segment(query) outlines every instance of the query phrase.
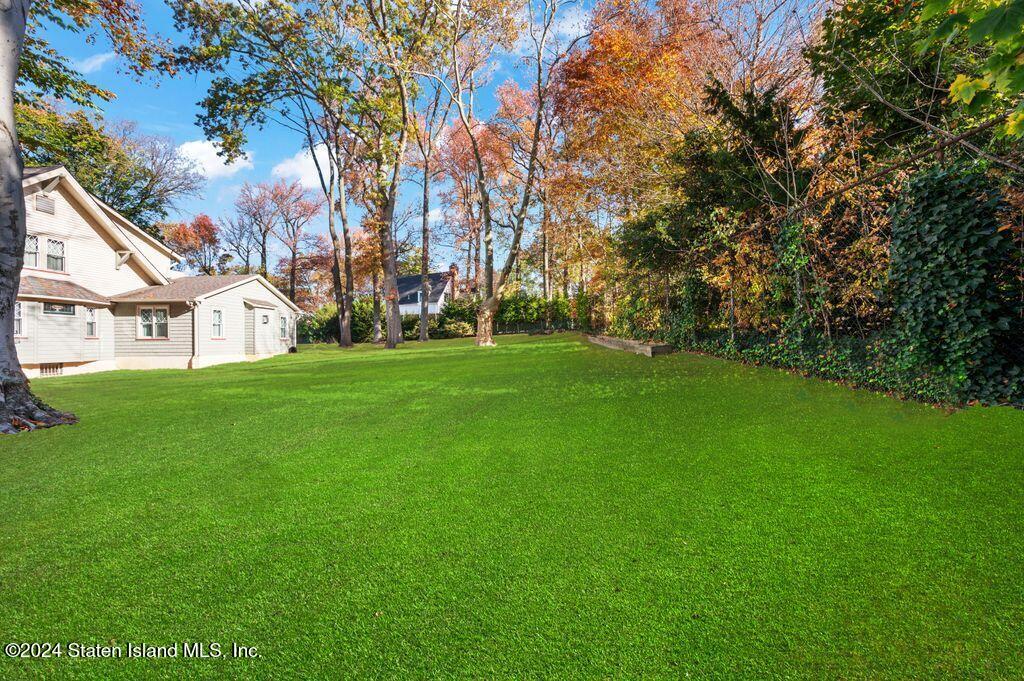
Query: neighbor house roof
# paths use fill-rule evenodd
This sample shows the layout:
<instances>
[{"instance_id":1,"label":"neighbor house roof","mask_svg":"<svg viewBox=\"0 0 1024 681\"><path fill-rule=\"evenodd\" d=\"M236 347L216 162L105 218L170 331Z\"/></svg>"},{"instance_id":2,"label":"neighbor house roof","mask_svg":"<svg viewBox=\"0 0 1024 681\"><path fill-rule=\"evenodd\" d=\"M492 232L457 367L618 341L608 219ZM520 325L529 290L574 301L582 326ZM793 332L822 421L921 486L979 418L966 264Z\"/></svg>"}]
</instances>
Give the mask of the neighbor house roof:
<instances>
[{"instance_id":1,"label":"neighbor house roof","mask_svg":"<svg viewBox=\"0 0 1024 681\"><path fill-rule=\"evenodd\" d=\"M32 276L22 276L18 292L18 297L46 301L104 305L109 305L109 299L86 288L66 280L51 279Z\"/></svg>"},{"instance_id":2,"label":"neighbor house roof","mask_svg":"<svg viewBox=\"0 0 1024 681\"><path fill-rule=\"evenodd\" d=\"M229 275L210 275L188 276L175 279L164 285L146 287L120 294L111 298L112 302L156 303L185 302L194 302L251 281L259 281L271 293L287 306L297 312L299 308L261 276L250 274L233 274Z\"/></svg>"},{"instance_id":3,"label":"neighbor house roof","mask_svg":"<svg viewBox=\"0 0 1024 681\"><path fill-rule=\"evenodd\" d=\"M399 305L417 304L417 292L421 290L421 274L400 277L396 280L399 299ZM429 303L435 303L439 301L445 289L450 275L448 271L429 273L430 291Z\"/></svg>"}]
</instances>

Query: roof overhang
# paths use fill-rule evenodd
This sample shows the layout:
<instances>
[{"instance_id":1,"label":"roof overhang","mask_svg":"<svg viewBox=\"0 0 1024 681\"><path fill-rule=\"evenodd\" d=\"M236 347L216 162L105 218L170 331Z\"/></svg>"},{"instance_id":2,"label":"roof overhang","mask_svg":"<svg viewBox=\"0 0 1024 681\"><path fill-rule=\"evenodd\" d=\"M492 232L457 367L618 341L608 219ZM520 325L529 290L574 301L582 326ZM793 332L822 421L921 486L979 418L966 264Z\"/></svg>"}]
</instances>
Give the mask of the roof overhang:
<instances>
[{"instance_id":1,"label":"roof overhang","mask_svg":"<svg viewBox=\"0 0 1024 681\"><path fill-rule=\"evenodd\" d=\"M163 253L176 262L180 263L184 261L183 257L168 247L163 243L129 220L99 198L89 194L93 199L115 222L118 226L127 228L131 233L140 238L158 251Z\"/></svg>"},{"instance_id":2,"label":"roof overhang","mask_svg":"<svg viewBox=\"0 0 1024 681\"><path fill-rule=\"evenodd\" d=\"M17 300L74 304L102 306L106 307L110 305L110 301L67 297L62 297L38 294L24 294L18 293Z\"/></svg>"},{"instance_id":3,"label":"roof overhang","mask_svg":"<svg viewBox=\"0 0 1024 681\"><path fill-rule=\"evenodd\" d=\"M301 311L299 307L293 303L266 279L260 275L252 275L254 276L234 282L215 290L196 297L196 303L205 299L222 293L237 287L254 281L258 281L282 303L297 313Z\"/></svg>"}]
</instances>

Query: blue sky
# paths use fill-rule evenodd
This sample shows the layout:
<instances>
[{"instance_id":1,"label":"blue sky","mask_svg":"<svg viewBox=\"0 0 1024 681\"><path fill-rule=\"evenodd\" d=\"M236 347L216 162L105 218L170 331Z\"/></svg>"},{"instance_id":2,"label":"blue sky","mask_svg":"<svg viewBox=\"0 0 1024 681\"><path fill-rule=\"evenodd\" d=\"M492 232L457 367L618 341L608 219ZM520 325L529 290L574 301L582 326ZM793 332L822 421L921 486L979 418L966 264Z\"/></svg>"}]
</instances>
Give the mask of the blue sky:
<instances>
[{"instance_id":1,"label":"blue sky","mask_svg":"<svg viewBox=\"0 0 1024 681\"><path fill-rule=\"evenodd\" d=\"M135 121L144 133L169 137L196 162L208 179L201 197L183 201L175 219L188 219L199 213L205 213L216 219L230 214L233 201L244 182L254 183L281 178L304 181L311 189L315 189L312 166L302 147L302 141L296 133L271 125L261 131L250 130L246 159L227 166L196 124L197 102L206 94L209 78L204 75L138 79L123 72L109 45L101 34L88 41L82 36L49 27L45 37L92 82L114 93L117 98L100 106L107 119ZM493 87L512 78L519 79L524 75L515 56L503 55L496 59L492 84L477 100L480 115L487 115L494 106ZM175 41L181 38L174 30L171 13L162 0L141 0L145 21L151 31ZM586 13L577 6L568 6L559 28L563 34L581 30ZM444 248L445 236L438 234L433 265L440 268L453 258L454 253ZM408 181L403 191L403 204L419 206L418 187ZM326 220L321 219L313 231L326 231Z\"/></svg>"}]
</instances>

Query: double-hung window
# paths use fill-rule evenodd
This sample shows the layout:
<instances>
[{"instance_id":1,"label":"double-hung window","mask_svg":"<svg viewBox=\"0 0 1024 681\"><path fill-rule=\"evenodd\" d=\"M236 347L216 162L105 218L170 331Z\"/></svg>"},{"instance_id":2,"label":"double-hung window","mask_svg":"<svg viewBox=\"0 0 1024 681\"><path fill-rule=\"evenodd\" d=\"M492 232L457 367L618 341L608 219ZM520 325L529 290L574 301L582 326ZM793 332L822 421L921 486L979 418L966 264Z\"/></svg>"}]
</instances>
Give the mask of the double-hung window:
<instances>
[{"instance_id":1,"label":"double-hung window","mask_svg":"<svg viewBox=\"0 0 1024 681\"><path fill-rule=\"evenodd\" d=\"M142 339L168 339L168 309L165 307L140 307L138 310L138 337Z\"/></svg>"},{"instance_id":2,"label":"double-hung window","mask_svg":"<svg viewBox=\"0 0 1024 681\"><path fill-rule=\"evenodd\" d=\"M281 339L287 340L289 338L288 331L288 318L285 316L280 316L280 335Z\"/></svg>"},{"instance_id":3,"label":"double-hung window","mask_svg":"<svg viewBox=\"0 0 1024 681\"><path fill-rule=\"evenodd\" d=\"M221 310L215 309L212 312L212 337L215 339L220 339L224 337L223 314Z\"/></svg>"},{"instance_id":4,"label":"double-hung window","mask_svg":"<svg viewBox=\"0 0 1024 681\"><path fill-rule=\"evenodd\" d=\"M37 235L29 235L26 237L25 248L25 255L24 266L29 267L38 267L39 239Z\"/></svg>"},{"instance_id":5,"label":"double-hung window","mask_svg":"<svg viewBox=\"0 0 1024 681\"><path fill-rule=\"evenodd\" d=\"M14 307L14 336L19 336L23 335L23 307L21 302L15 302Z\"/></svg>"},{"instance_id":6,"label":"double-hung window","mask_svg":"<svg viewBox=\"0 0 1024 681\"><path fill-rule=\"evenodd\" d=\"M97 312L96 308L90 308L85 308L86 330L86 338L98 338Z\"/></svg>"},{"instance_id":7,"label":"double-hung window","mask_svg":"<svg viewBox=\"0 0 1024 681\"><path fill-rule=\"evenodd\" d=\"M47 269L61 272L65 272L65 242L53 239L47 239Z\"/></svg>"}]
</instances>

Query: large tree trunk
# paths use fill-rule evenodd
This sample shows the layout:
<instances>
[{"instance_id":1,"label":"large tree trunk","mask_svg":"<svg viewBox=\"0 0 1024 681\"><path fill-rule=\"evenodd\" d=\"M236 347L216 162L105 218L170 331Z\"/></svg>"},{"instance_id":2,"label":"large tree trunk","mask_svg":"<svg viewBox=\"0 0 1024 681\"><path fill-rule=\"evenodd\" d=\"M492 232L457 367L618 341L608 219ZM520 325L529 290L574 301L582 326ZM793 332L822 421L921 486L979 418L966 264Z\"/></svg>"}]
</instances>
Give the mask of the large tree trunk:
<instances>
[{"instance_id":1,"label":"large tree trunk","mask_svg":"<svg viewBox=\"0 0 1024 681\"><path fill-rule=\"evenodd\" d=\"M483 238L484 244L484 287L483 298L488 299L494 297L494 250L492 241L493 237L490 220L485 218L483 230L484 234Z\"/></svg>"},{"instance_id":2,"label":"large tree trunk","mask_svg":"<svg viewBox=\"0 0 1024 681\"><path fill-rule=\"evenodd\" d=\"M501 300L496 296L491 296L481 302L477 310L477 323L476 346L495 346L496 344L493 339L493 332L494 318L496 314Z\"/></svg>"},{"instance_id":3,"label":"large tree trunk","mask_svg":"<svg viewBox=\"0 0 1024 681\"><path fill-rule=\"evenodd\" d=\"M401 341L402 334L400 313L398 303L397 280L397 255L394 240L391 235L393 215L393 208L385 211L384 220L379 230L383 254L383 280L386 326L385 348L394 349Z\"/></svg>"},{"instance_id":4,"label":"large tree trunk","mask_svg":"<svg viewBox=\"0 0 1024 681\"><path fill-rule=\"evenodd\" d=\"M422 242L421 265L421 297L419 341L424 342L429 340L428 324L430 288L429 277L429 265L430 229L429 218L430 200L429 196L430 188L430 169L429 162L424 162L422 209Z\"/></svg>"},{"instance_id":5,"label":"large tree trunk","mask_svg":"<svg viewBox=\"0 0 1024 681\"><path fill-rule=\"evenodd\" d=\"M261 259L260 262L260 275L266 278L268 277L268 244L269 232L261 231L260 254Z\"/></svg>"},{"instance_id":6,"label":"large tree trunk","mask_svg":"<svg viewBox=\"0 0 1024 681\"><path fill-rule=\"evenodd\" d=\"M352 257L352 241L348 223L347 204L347 195L342 185L339 195L344 249L345 292L341 309L342 338L340 344L344 347L349 347L353 345L352 328L354 298L354 281Z\"/></svg>"},{"instance_id":7,"label":"large tree trunk","mask_svg":"<svg viewBox=\"0 0 1024 681\"><path fill-rule=\"evenodd\" d=\"M329 193L328 227L331 242L332 258L331 269L339 332L338 342L340 347L348 347L352 346L350 319L346 319L345 308L345 290L342 283L341 274L341 258L340 254L341 246L335 224L335 212L333 187Z\"/></svg>"},{"instance_id":8,"label":"large tree trunk","mask_svg":"<svg viewBox=\"0 0 1024 681\"><path fill-rule=\"evenodd\" d=\"M14 119L14 89L21 52L25 41L26 22L32 0L8 0L0 3L0 47L3 51L0 61L0 125L5 131L0 137L0 433L11 433L77 422L76 416L48 407L31 393L29 383L20 365L14 341L14 309L23 264L26 232L25 202L22 185L23 167Z\"/></svg>"},{"instance_id":9,"label":"large tree trunk","mask_svg":"<svg viewBox=\"0 0 1024 681\"><path fill-rule=\"evenodd\" d=\"M372 306L373 343L381 343L383 340L381 322L381 303L379 274L377 268L374 267L372 278L373 297Z\"/></svg>"},{"instance_id":10,"label":"large tree trunk","mask_svg":"<svg viewBox=\"0 0 1024 681\"><path fill-rule=\"evenodd\" d=\"M297 264L298 254L296 250L292 250L291 253L289 269L289 299L293 304L295 301L297 282Z\"/></svg>"},{"instance_id":11,"label":"large tree trunk","mask_svg":"<svg viewBox=\"0 0 1024 681\"><path fill-rule=\"evenodd\" d=\"M481 290L480 284L481 280L481 239L482 237L481 230L478 226L476 230L475 240L474 261L474 286L476 294L480 296Z\"/></svg>"}]
</instances>

